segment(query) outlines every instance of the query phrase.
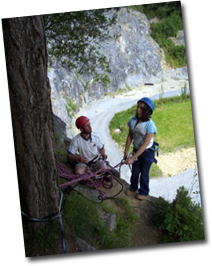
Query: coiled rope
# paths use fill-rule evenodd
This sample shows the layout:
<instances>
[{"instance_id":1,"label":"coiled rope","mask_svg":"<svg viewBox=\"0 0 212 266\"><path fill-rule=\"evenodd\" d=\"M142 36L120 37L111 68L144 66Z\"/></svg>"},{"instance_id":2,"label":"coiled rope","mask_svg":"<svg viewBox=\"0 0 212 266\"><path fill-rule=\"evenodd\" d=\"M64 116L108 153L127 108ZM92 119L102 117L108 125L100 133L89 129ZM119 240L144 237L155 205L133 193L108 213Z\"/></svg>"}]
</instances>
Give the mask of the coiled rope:
<instances>
[{"instance_id":1,"label":"coiled rope","mask_svg":"<svg viewBox=\"0 0 212 266\"><path fill-rule=\"evenodd\" d=\"M86 185L92 188L95 188L96 190L99 194L99 199L103 200L104 199L110 199L107 197L112 187L117 186L118 184L122 185L115 177L113 173L114 169L119 166L119 173L120 175L120 170L122 165L126 163L122 160L121 162L114 167L111 167L111 169L103 170L100 171L102 172L98 174L98 172L95 173L88 170L83 174L81 175L76 175L72 173L68 170L66 166L58 162L58 168L59 176L70 181L60 185L61 189L66 187L68 186L72 186L72 187L76 185L80 182L82 181L86 181ZM102 187L109 190L106 193L102 190L99 188ZM111 178L111 180L107 180L105 177L109 175ZM113 179L117 180L117 184L113 185ZM107 184L111 181L111 185ZM117 196L121 191L119 193L114 196L113 197Z\"/></svg>"}]
</instances>

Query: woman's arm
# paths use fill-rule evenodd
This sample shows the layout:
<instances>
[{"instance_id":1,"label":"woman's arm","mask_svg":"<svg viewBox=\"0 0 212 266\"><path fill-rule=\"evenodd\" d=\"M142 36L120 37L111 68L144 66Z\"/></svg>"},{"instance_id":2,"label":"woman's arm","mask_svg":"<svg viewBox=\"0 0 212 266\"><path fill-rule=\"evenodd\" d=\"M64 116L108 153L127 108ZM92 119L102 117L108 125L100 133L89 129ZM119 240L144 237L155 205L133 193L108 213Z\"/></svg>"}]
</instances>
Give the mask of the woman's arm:
<instances>
[{"instance_id":1,"label":"woman's arm","mask_svg":"<svg viewBox=\"0 0 212 266\"><path fill-rule=\"evenodd\" d=\"M140 156L144 151L148 145L151 139L154 135L154 133L150 133L146 135L144 142L135 154L130 158L126 160L126 164L132 164L136 158Z\"/></svg>"},{"instance_id":2,"label":"woman's arm","mask_svg":"<svg viewBox=\"0 0 212 266\"><path fill-rule=\"evenodd\" d=\"M126 142L124 154L124 159L128 158L127 157L129 148L133 138L133 134L131 130L129 128L129 131Z\"/></svg>"}]
</instances>

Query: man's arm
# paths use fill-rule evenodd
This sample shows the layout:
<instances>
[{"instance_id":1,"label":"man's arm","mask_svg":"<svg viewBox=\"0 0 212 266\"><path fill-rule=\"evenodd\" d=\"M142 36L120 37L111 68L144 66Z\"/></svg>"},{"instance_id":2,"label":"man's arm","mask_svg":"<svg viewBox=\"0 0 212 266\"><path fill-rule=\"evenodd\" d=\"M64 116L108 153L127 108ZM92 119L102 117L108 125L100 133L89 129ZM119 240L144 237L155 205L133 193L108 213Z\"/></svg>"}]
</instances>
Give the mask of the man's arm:
<instances>
[{"instance_id":1,"label":"man's arm","mask_svg":"<svg viewBox=\"0 0 212 266\"><path fill-rule=\"evenodd\" d=\"M105 149L103 148L99 151L103 158L103 160L106 160L108 156L105 154Z\"/></svg>"},{"instance_id":2,"label":"man's arm","mask_svg":"<svg viewBox=\"0 0 212 266\"><path fill-rule=\"evenodd\" d=\"M85 163L87 160L87 158L83 156L75 155L74 155L70 153L68 153L67 158L67 159L73 161L78 161L82 163Z\"/></svg>"}]
</instances>

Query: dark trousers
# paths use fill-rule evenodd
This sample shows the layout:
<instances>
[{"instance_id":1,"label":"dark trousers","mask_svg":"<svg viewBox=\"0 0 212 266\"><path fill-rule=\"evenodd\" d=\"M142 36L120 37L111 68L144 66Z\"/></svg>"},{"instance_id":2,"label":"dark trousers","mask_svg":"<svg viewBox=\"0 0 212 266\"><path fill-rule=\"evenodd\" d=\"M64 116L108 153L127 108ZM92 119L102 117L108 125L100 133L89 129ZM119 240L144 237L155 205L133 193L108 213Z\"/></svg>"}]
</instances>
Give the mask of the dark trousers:
<instances>
[{"instance_id":1,"label":"dark trousers","mask_svg":"<svg viewBox=\"0 0 212 266\"><path fill-rule=\"evenodd\" d=\"M130 186L130 190L133 191L137 191L139 182L139 177L140 179L140 183L139 194L146 196L149 194L149 174L150 168L153 162L157 163L157 161L155 158L155 152L154 150L146 149L142 154L142 155L138 157L136 161L133 163L132 168L132 173L130 182L131 182Z\"/></svg>"}]
</instances>

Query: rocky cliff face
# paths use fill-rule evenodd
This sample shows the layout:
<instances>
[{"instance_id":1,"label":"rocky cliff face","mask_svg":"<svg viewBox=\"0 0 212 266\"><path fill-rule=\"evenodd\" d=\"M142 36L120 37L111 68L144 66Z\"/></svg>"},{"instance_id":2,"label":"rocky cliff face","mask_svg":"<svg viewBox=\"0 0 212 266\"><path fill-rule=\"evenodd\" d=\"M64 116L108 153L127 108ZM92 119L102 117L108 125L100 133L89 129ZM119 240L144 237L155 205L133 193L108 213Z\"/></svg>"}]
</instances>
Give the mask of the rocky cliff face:
<instances>
[{"instance_id":1,"label":"rocky cliff face","mask_svg":"<svg viewBox=\"0 0 212 266\"><path fill-rule=\"evenodd\" d=\"M126 85L133 86L139 85L144 83L148 79L153 76L161 69L160 62L158 54L160 48L149 36L150 24L148 20L145 15L135 11L128 11L124 8L119 11L117 24L112 31L116 31L120 36L117 40L103 43L102 46L102 52L106 55L110 62L112 72L110 76L111 80L111 84L108 90L112 91L116 90L120 88L126 87Z\"/></svg>"},{"instance_id":2,"label":"rocky cliff face","mask_svg":"<svg viewBox=\"0 0 212 266\"><path fill-rule=\"evenodd\" d=\"M176 46L177 45L185 45L184 33L181 29L181 31L179 31L177 36L175 37L170 37L170 39L172 39Z\"/></svg>"},{"instance_id":3,"label":"rocky cliff face","mask_svg":"<svg viewBox=\"0 0 212 266\"><path fill-rule=\"evenodd\" d=\"M56 118L54 119L55 131L59 133L60 132L65 132L66 136L70 138L72 137L71 127L72 113L68 111L67 106L69 98L76 102L77 102L78 106L82 106L84 101L83 97L84 95L84 89L82 85L74 73L75 72L70 72L55 63L51 68L48 73L49 78L51 87L51 97L53 113ZM65 124L61 123L64 122Z\"/></svg>"},{"instance_id":4,"label":"rocky cliff face","mask_svg":"<svg viewBox=\"0 0 212 266\"><path fill-rule=\"evenodd\" d=\"M120 34L119 38L115 40L110 39L101 44L101 51L108 59L112 70L110 75L111 83L107 86L97 83L90 83L86 90L83 86L87 80L92 80L92 78L85 75L80 77L74 70L70 72L66 69L61 67L55 62L48 70L48 74L52 90L51 93L53 112L57 117L61 118L66 125L66 132L68 137L73 137L70 129L72 114L71 112L67 112L67 99L71 99L72 103L76 103L79 108L91 101L99 98L106 93L115 91L120 88L124 88L128 86L133 87L141 85L147 82L153 82L160 81L160 76L157 75L162 71L161 67L159 55L160 48L149 35L150 33L150 23L144 14L131 10L129 11L125 8L121 8L118 14L117 24L112 28L110 30Z\"/></svg>"}]
</instances>

